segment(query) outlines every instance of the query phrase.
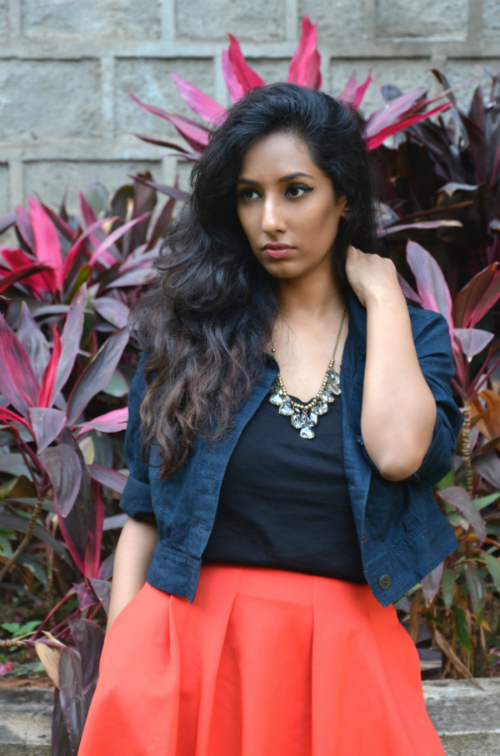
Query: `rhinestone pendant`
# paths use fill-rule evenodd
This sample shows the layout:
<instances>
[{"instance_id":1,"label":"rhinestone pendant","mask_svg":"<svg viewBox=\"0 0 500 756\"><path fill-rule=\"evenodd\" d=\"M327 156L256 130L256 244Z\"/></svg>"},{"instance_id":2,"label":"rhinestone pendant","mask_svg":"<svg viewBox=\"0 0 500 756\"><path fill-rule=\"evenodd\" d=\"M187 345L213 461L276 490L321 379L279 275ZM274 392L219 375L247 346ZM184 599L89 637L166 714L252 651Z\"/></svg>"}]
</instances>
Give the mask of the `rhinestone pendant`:
<instances>
[{"instance_id":1,"label":"rhinestone pendant","mask_svg":"<svg viewBox=\"0 0 500 756\"><path fill-rule=\"evenodd\" d=\"M317 415L321 415L325 414L328 410L328 404L323 401L319 401L315 408L315 411Z\"/></svg>"},{"instance_id":2,"label":"rhinestone pendant","mask_svg":"<svg viewBox=\"0 0 500 756\"><path fill-rule=\"evenodd\" d=\"M291 418L291 422L294 428L301 429L308 424L308 418L304 414L299 412L294 414Z\"/></svg>"},{"instance_id":3,"label":"rhinestone pendant","mask_svg":"<svg viewBox=\"0 0 500 756\"><path fill-rule=\"evenodd\" d=\"M300 431L300 436L305 439L310 439L314 438L315 434L311 427L309 426L304 426Z\"/></svg>"},{"instance_id":4,"label":"rhinestone pendant","mask_svg":"<svg viewBox=\"0 0 500 756\"><path fill-rule=\"evenodd\" d=\"M284 401L279 408L279 413L286 416L290 416L294 414L295 410L294 409L289 401Z\"/></svg>"},{"instance_id":5,"label":"rhinestone pendant","mask_svg":"<svg viewBox=\"0 0 500 756\"><path fill-rule=\"evenodd\" d=\"M284 400L283 396L278 393L276 393L271 396L269 400L271 404L278 406L282 405Z\"/></svg>"}]
</instances>

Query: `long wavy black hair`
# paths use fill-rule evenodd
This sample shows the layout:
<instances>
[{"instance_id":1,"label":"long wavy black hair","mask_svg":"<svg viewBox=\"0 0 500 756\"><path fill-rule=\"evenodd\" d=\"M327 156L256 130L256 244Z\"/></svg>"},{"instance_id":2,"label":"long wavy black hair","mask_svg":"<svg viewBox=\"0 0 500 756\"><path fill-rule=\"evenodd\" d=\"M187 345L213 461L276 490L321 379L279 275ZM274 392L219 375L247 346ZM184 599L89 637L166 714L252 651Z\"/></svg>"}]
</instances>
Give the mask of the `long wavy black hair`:
<instances>
[{"instance_id":1,"label":"long wavy black hair","mask_svg":"<svg viewBox=\"0 0 500 756\"><path fill-rule=\"evenodd\" d=\"M349 243L367 253L378 252L373 192L374 170L364 139L362 121L355 110L324 93L289 83L279 83L253 89L230 109L226 122L214 128L208 146L191 174L192 195L163 244L157 266L158 278L132 308L130 324L142 350L149 353L143 369L148 388L140 407L144 440L143 453L144 459L153 444L160 460L159 478L174 476L194 449L197 436L217 440L232 427L235 413L251 390L265 365L265 350L279 309L276 281L256 260L237 216L236 185L245 151L255 141L274 132L293 133L307 144L315 164L330 177L337 197L347 196L348 218L341 218L331 254L334 273L346 286L345 261Z\"/></svg>"}]
</instances>

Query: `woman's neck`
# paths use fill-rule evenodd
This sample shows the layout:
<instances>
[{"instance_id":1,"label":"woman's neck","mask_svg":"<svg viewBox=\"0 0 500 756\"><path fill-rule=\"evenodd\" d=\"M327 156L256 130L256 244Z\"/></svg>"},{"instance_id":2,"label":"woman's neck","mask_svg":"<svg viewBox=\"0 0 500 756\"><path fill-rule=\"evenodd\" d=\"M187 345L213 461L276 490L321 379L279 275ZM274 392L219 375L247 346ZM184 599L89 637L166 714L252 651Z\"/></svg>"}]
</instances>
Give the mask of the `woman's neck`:
<instances>
[{"instance_id":1,"label":"woman's neck","mask_svg":"<svg viewBox=\"0 0 500 756\"><path fill-rule=\"evenodd\" d=\"M283 318L290 326L295 322L305 323L310 322L324 322L332 319L336 320L343 311L346 304L344 295L339 281L332 271L325 274L325 270L319 270L299 279L279 279L279 298L280 310Z\"/></svg>"}]
</instances>

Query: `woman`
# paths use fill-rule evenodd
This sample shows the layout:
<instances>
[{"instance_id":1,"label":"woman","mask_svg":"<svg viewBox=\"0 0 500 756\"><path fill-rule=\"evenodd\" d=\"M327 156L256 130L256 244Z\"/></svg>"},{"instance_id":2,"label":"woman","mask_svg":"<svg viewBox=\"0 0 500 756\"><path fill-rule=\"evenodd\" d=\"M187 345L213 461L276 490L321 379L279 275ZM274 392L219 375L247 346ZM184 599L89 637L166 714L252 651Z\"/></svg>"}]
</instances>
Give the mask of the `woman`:
<instances>
[{"instance_id":1,"label":"woman","mask_svg":"<svg viewBox=\"0 0 500 756\"><path fill-rule=\"evenodd\" d=\"M125 451L130 472L120 505L129 515L117 547L108 629L100 667L100 676L87 721L79 756L418 756L442 756L443 750L424 708L417 652L391 604L437 566L458 544L430 489L448 471L462 417L449 391L453 369L447 325L441 316L406 304L392 262L378 255L369 157L355 112L325 94L288 83L254 89L232 108L225 123L216 128L206 151L193 171L193 195L161 257L159 280L139 302L132 317L143 353L130 395Z\"/></svg>"}]
</instances>

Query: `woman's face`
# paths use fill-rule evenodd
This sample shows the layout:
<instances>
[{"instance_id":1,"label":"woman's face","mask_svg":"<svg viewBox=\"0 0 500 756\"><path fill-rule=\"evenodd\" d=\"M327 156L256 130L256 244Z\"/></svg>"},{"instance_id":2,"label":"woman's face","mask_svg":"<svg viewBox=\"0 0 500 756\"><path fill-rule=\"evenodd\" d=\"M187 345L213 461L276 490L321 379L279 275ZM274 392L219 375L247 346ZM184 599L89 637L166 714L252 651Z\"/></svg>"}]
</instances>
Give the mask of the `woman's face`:
<instances>
[{"instance_id":1,"label":"woman's face","mask_svg":"<svg viewBox=\"0 0 500 756\"><path fill-rule=\"evenodd\" d=\"M237 213L253 252L259 261L271 275L281 279L301 278L319 269L331 270L330 252L337 233L339 218L345 213L346 197L336 198L330 178L313 161L307 144L293 134L277 132L262 138L250 146L245 153L237 186Z\"/></svg>"}]
</instances>

